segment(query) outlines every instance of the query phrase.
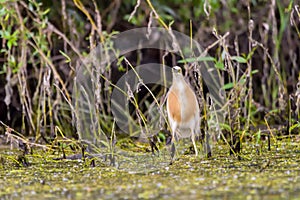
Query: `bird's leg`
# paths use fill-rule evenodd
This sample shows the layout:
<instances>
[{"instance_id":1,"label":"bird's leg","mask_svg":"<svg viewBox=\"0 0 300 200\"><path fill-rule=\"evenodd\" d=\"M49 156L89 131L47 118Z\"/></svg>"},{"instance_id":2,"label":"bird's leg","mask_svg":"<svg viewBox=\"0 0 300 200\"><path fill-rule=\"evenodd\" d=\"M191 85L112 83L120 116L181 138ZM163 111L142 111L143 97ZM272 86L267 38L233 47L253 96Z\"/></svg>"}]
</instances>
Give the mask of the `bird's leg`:
<instances>
[{"instance_id":1,"label":"bird's leg","mask_svg":"<svg viewBox=\"0 0 300 200\"><path fill-rule=\"evenodd\" d=\"M175 123L173 123L171 129L172 129L172 133L171 146L171 163L170 163L171 165L174 159L176 150L175 145L175 133L177 126L177 124Z\"/></svg>"},{"instance_id":2,"label":"bird's leg","mask_svg":"<svg viewBox=\"0 0 300 200\"><path fill-rule=\"evenodd\" d=\"M205 146L206 146L205 150L207 158L210 158L212 156L211 153L211 148L209 143L210 135L207 133L205 133Z\"/></svg>"},{"instance_id":3,"label":"bird's leg","mask_svg":"<svg viewBox=\"0 0 300 200\"><path fill-rule=\"evenodd\" d=\"M173 134L171 144L171 156L172 162L174 159L176 150L175 145L175 139Z\"/></svg>"},{"instance_id":4,"label":"bird's leg","mask_svg":"<svg viewBox=\"0 0 300 200\"><path fill-rule=\"evenodd\" d=\"M195 152L195 155L198 156L198 151L196 146L195 139L194 130L191 129L191 137Z\"/></svg>"},{"instance_id":5,"label":"bird's leg","mask_svg":"<svg viewBox=\"0 0 300 200\"><path fill-rule=\"evenodd\" d=\"M174 159L176 150L175 145L174 141L173 143L172 141L171 152L171 156L172 162Z\"/></svg>"}]
</instances>

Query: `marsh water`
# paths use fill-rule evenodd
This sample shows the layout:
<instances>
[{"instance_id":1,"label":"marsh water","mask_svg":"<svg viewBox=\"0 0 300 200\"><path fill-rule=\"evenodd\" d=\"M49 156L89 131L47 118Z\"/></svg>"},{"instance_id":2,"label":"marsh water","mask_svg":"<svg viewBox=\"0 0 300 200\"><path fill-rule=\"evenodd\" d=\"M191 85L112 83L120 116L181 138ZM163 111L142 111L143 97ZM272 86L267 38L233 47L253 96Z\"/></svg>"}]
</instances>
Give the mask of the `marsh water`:
<instances>
[{"instance_id":1,"label":"marsh water","mask_svg":"<svg viewBox=\"0 0 300 200\"><path fill-rule=\"evenodd\" d=\"M282 141L274 145L269 152L265 146L260 147L250 143L244 145L241 160L234 156L230 156L228 147L223 144L216 144L213 149L213 156L209 158L198 156L181 154L173 164L169 165L164 155L157 157L148 152L143 154L133 153L133 157L143 157L151 163L154 159L158 159L153 168L145 170L145 165L128 159L119 167L109 166L96 159L95 166L90 166L91 160L67 160L52 160L60 154L47 151L37 151L32 154L26 155L28 166L18 166L15 161L21 152L7 148L1 148L0 183L0 199L120 199L238 199L300 199L300 154L299 141Z\"/></svg>"}]
</instances>

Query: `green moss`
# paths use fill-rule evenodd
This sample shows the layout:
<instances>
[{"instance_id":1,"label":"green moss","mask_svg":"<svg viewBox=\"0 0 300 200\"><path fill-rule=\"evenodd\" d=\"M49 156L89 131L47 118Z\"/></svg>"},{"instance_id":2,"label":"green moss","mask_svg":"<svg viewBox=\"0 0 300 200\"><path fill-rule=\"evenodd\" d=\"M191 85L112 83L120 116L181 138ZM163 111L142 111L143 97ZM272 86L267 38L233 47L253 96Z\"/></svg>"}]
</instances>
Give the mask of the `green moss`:
<instances>
[{"instance_id":1,"label":"green moss","mask_svg":"<svg viewBox=\"0 0 300 200\"><path fill-rule=\"evenodd\" d=\"M296 199L300 194L299 163L300 165L299 145L290 145L282 141L278 148L272 148L270 152L263 148L261 155L257 155L254 146L248 145L243 151L244 157L239 161L234 157L228 155L228 146L219 145L214 147L213 157L209 159L201 158L196 158L192 155L179 155L173 165L168 165L157 158L156 169L142 171L144 159L155 160L151 153L145 154L145 158L139 159L141 163L125 162L119 170L113 167L104 166L98 158L96 162L96 167L88 167L83 160L71 160L52 161L53 155L42 156L43 152L39 152L41 156L26 155L31 166L27 167L17 167L12 160L6 159L8 155L17 157L18 152L13 152L3 149L1 153L3 162L0 172L0 198L22 198L27 199L54 198L67 199L126 198L133 199L166 198L177 199L188 198L199 199L204 198L221 199L234 197L238 199L242 198L257 199ZM127 155L143 156L135 152Z\"/></svg>"}]
</instances>

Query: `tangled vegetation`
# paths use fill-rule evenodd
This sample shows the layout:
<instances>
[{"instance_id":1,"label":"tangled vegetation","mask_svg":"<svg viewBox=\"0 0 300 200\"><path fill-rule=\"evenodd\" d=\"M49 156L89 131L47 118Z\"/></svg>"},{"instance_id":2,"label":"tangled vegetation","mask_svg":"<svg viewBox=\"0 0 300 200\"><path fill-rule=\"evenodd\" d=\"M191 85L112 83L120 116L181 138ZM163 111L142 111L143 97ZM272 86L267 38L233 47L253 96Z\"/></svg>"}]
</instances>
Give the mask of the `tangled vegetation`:
<instances>
[{"instance_id":1,"label":"tangled vegetation","mask_svg":"<svg viewBox=\"0 0 300 200\"><path fill-rule=\"evenodd\" d=\"M223 122L213 129L209 127L215 119L214 109L207 93L207 88L199 72L198 58L187 58L157 49L149 49L135 50L124 55L118 55L117 60L106 65L92 88L95 102L87 102L96 108L97 121L93 126L99 128L101 145L107 148L110 160L115 164L113 157L114 148L121 149L118 153L122 155L124 149L134 152L146 152L150 155L151 147L148 143L152 144L152 153L162 148L153 143L152 134L145 143L130 133L125 136L117 127L110 105L112 92L120 77L141 64L150 63L159 63L171 66L179 65L184 67L186 76L198 95L201 112L201 130L210 133L214 142L222 143L230 153L241 159L247 159L243 151L254 143L257 153L278 146L280 140L287 140L289 145L299 147L300 133L300 25L300 9L298 0L276 0L264 1L254 0L242 1L232 0L226 1L204 0L115 0L111 1L63 0L57 1L35 0L0 0L1 47L0 60L0 147L6 145L16 146L22 150L22 154L15 158L3 155L0 159L3 165L3 159L13 160L19 166L28 166L27 156L36 149L54 152L66 158L68 154L78 153L85 154L87 150L81 139L82 130L78 124L79 117L75 102L74 90L77 70L88 56L100 45L106 50L113 51L112 42L120 33L136 28L145 27L149 30L154 27L159 27L165 30L182 32L200 43L206 56L199 59L212 63L217 70L224 94L224 104L220 109L224 118ZM133 91L130 104L136 123L147 127L146 119L152 116L151 108L156 104L163 107L166 89L143 85L143 92ZM167 143L167 121L161 116L158 121L160 128L164 130L156 135L156 142L160 139ZM261 147L268 142L268 149ZM88 157L94 165L93 158Z\"/></svg>"}]
</instances>

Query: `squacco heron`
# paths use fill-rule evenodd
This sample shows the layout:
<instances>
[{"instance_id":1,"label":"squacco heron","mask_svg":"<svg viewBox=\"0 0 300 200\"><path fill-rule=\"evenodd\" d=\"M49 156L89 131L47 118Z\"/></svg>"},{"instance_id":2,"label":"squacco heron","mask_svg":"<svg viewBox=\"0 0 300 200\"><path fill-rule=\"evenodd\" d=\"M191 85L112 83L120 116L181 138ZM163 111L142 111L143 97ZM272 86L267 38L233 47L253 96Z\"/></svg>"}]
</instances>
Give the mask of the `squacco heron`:
<instances>
[{"instance_id":1,"label":"squacco heron","mask_svg":"<svg viewBox=\"0 0 300 200\"><path fill-rule=\"evenodd\" d=\"M200 130L199 123L200 118L199 113L199 107L197 99L195 93L184 79L181 68L176 66L172 68L173 79L172 84L167 97L167 111L169 123L171 129L172 135L172 139L171 156L173 160L175 153L175 144L174 146L175 135L178 130L180 134L189 134L191 137L195 152L196 156L198 155L198 151L195 142L195 134Z\"/></svg>"}]
</instances>

